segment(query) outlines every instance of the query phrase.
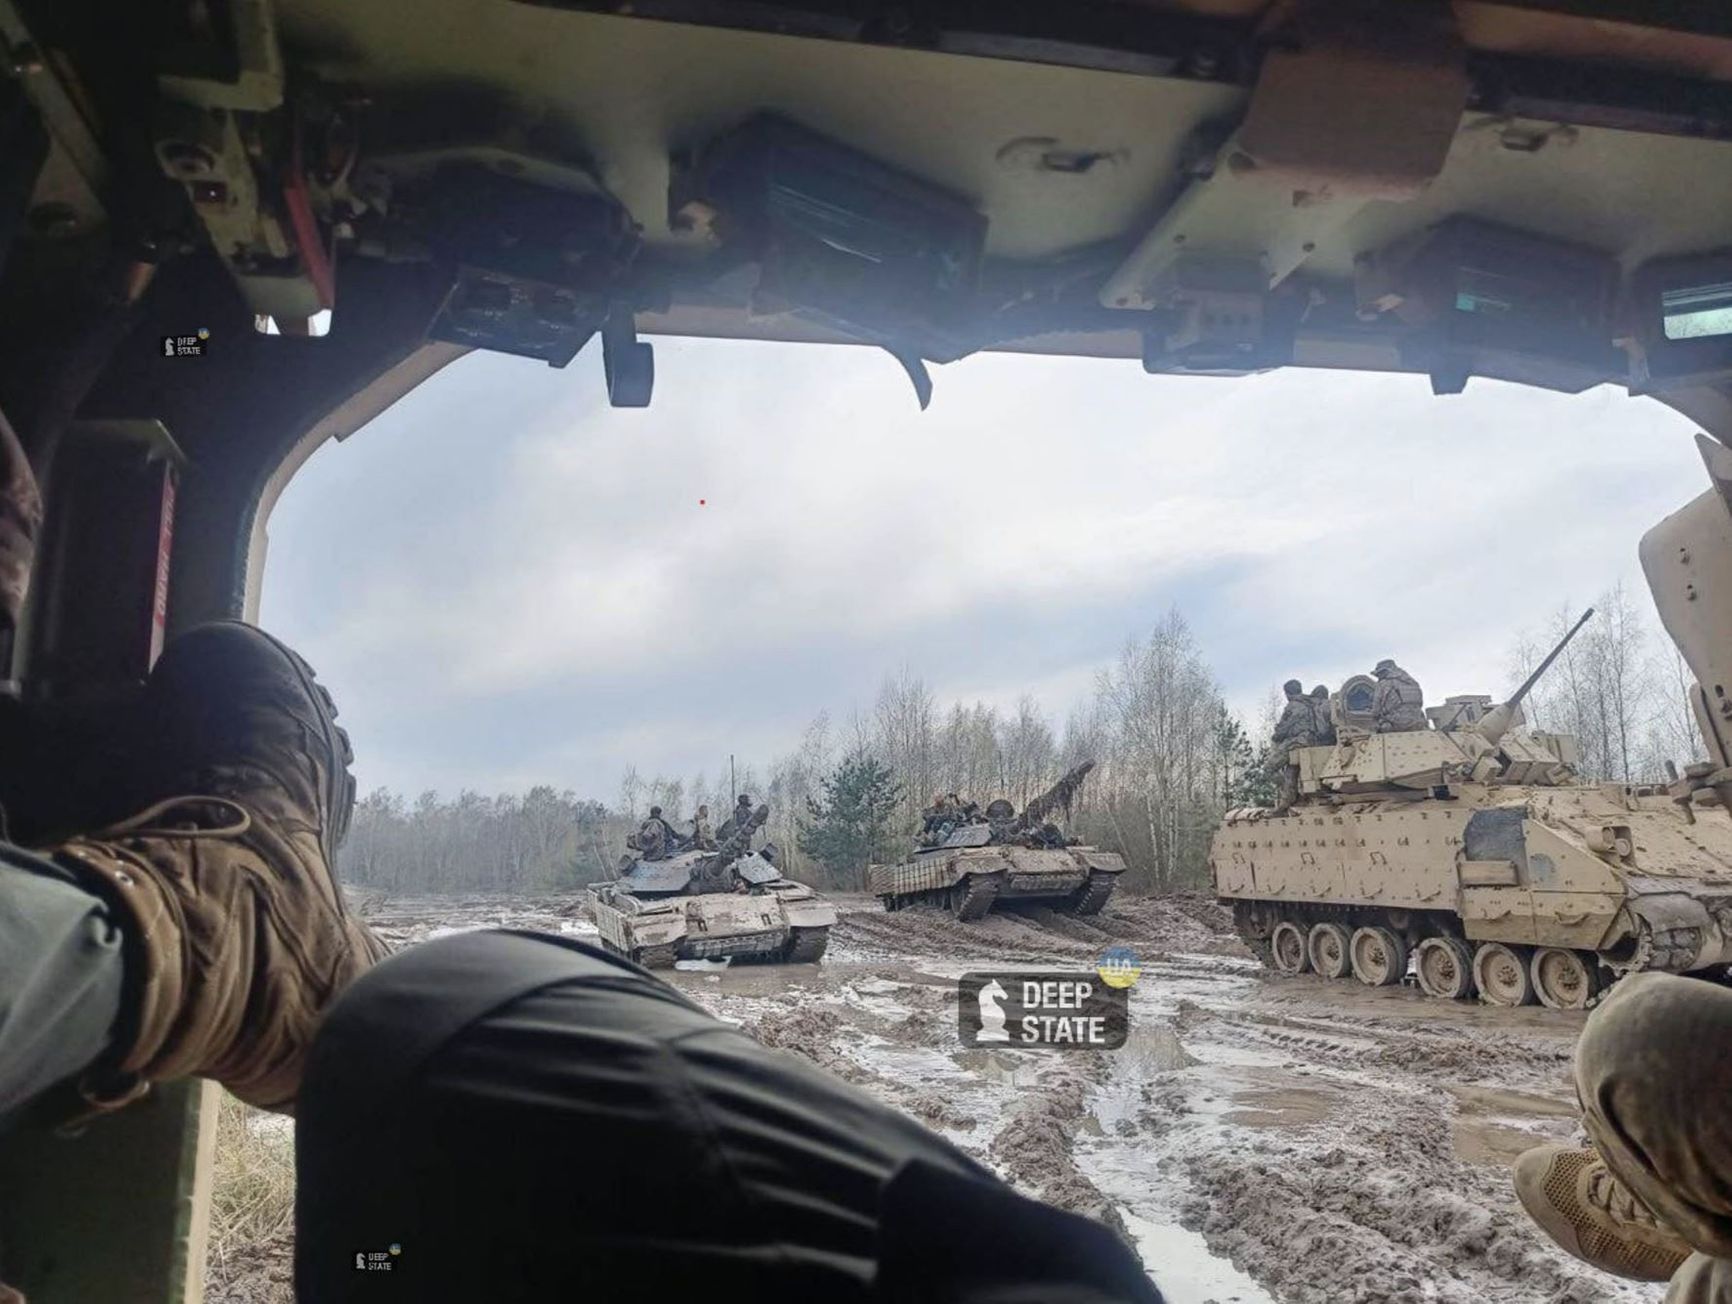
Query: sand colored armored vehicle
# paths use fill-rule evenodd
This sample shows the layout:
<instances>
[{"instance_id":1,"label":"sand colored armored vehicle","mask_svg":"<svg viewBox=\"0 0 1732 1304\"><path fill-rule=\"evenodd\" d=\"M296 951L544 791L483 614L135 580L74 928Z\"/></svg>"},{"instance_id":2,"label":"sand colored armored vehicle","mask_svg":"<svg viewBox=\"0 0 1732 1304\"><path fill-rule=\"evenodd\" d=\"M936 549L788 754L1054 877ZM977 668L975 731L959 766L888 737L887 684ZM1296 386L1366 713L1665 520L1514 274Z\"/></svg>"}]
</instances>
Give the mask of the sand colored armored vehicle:
<instances>
[{"instance_id":1,"label":"sand colored armored vehicle","mask_svg":"<svg viewBox=\"0 0 1732 1304\"><path fill-rule=\"evenodd\" d=\"M908 861L869 868L868 890L880 898L888 911L922 903L943 906L964 922L982 918L997 904L1040 903L1077 915L1094 915L1104 906L1125 866L1119 855L1070 843L1050 820L1051 814L1069 805L1094 762L1081 763L1019 812L1001 798L979 812L966 805L922 832Z\"/></svg>"},{"instance_id":2,"label":"sand colored armored vehicle","mask_svg":"<svg viewBox=\"0 0 1732 1304\"><path fill-rule=\"evenodd\" d=\"M735 958L784 963L814 963L823 956L836 909L810 888L782 876L773 845L750 851L751 837L768 817L768 806L759 806L750 820L712 850L690 848L656 860L628 856L617 881L590 887L589 906L604 946L648 968L669 967L679 960Z\"/></svg>"},{"instance_id":3,"label":"sand colored armored vehicle","mask_svg":"<svg viewBox=\"0 0 1732 1304\"><path fill-rule=\"evenodd\" d=\"M1297 750L1299 797L1289 810L1231 810L1211 844L1211 868L1218 897L1233 908L1239 932L1272 969L1383 985L1401 983L1412 966L1420 988L1437 997L1583 1009L1613 978L1639 969L1690 972L1732 962L1732 819L1713 793L1695 794L1691 777L1666 787L1585 783L1577 776L1574 739L1521 728L1520 701L1560 650L1562 642L1509 702L1494 706L1486 696L1453 697L1427 711L1432 728L1371 733L1350 683L1333 700L1339 743Z\"/></svg>"}]
</instances>

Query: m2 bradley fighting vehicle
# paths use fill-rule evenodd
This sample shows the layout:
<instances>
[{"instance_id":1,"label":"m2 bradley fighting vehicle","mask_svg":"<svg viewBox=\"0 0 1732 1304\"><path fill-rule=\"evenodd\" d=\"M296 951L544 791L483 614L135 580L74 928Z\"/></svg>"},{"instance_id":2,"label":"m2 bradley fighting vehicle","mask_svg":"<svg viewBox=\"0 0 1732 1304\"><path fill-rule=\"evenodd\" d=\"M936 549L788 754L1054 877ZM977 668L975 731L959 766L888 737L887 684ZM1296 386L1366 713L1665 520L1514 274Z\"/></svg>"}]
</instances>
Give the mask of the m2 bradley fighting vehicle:
<instances>
[{"instance_id":1,"label":"m2 bradley fighting vehicle","mask_svg":"<svg viewBox=\"0 0 1732 1304\"><path fill-rule=\"evenodd\" d=\"M1520 702L1583 622L1586 614L1506 704L1481 696L1453 697L1426 711L1431 728L1378 733L1365 713L1362 676L1349 681L1332 699L1338 739L1334 746L1296 749L1298 799L1288 808L1231 810L1211 844L1211 868L1218 897L1232 907L1240 934L1272 969L1385 985L1403 982L1411 961L1420 987L1431 996L1569 1008L1587 1007L1610 980L1636 970L1697 971L1732 962L1732 819L1715 794L1688 779L1667 787L1583 783L1576 771L1575 739L1521 728Z\"/></svg>"},{"instance_id":2,"label":"m2 bradley fighting vehicle","mask_svg":"<svg viewBox=\"0 0 1732 1304\"><path fill-rule=\"evenodd\" d=\"M1094 762L1078 765L1018 813L1006 799L995 800L982 811L951 798L934 803L910 859L893 865L870 867L868 887L891 911L922 902L946 907L963 922L981 919L998 903L1041 903L1081 916L1100 912L1125 866L1119 855L1069 843L1049 818L1059 808L1067 810Z\"/></svg>"},{"instance_id":3,"label":"m2 bradley fighting vehicle","mask_svg":"<svg viewBox=\"0 0 1732 1304\"><path fill-rule=\"evenodd\" d=\"M810 888L785 878L777 867L774 845L750 851L751 837L768 817L768 806L762 806L711 849L694 845L674 848L671 854L626 856L618 881L591 886L588 902L604 946L647 968L669 967L679 960L735 958L778 963L814 963L822 957L837 911Z\"/></svg>"}]
</instances>

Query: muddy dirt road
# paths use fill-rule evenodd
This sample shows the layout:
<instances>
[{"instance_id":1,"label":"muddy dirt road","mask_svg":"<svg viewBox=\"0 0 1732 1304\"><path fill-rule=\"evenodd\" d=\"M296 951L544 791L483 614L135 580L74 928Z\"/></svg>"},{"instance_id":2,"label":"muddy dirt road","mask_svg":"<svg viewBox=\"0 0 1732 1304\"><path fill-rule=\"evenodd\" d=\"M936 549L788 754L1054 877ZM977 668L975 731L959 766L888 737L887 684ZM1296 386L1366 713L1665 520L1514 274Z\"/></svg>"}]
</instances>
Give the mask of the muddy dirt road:
<instances>
[{"instance_id":1,"label":"muddy dirt road","mask_svg":"<svg viewBox=\"0 0 1732 1304\"><path fill-rule=\"evenodd\" d=\"M1567 1067L1583 1015L1429 1002L1415 990L1266 976L1229 933L1225 914L1206 899L1117 899L1091 922L1040 912L963 925L930 910L884 915L870 898L848 899L821 965L674 971L670 978L708 1008L772 1044L806 1056L927 1123L1028 1191L1109 1220L1137 1246L1150 1272L1176 1304L1321 1304L1325 1301L1655 1301L1664 1290L1611 1279L1557 1252L1527 1223L1507 1183L1507 1161L1535 1142L1578 1137ZM954 980L969 968L1088 967L1112 944L1130 945L1142 961L1127 1047L1107 1054L963 1050L956 1034ZM474 926L532 926L584 936L591 928L562 901L395 901L369 910L380 926L403 942Z\"/></svg>"}]
</instances>

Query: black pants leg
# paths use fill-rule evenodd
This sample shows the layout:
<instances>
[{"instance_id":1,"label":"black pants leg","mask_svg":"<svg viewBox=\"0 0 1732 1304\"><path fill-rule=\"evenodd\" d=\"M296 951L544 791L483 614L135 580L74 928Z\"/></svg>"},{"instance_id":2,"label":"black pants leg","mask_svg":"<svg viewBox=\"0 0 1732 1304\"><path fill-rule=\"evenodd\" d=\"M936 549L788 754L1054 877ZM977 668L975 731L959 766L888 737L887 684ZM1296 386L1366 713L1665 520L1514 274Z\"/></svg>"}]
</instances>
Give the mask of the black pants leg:
<instances>
[{"instance_id":1,"label":"black pants leg","mask_svg":"<svg viewBox=\"0 0 1732 1304\"><path fill-rule=\"evenodd\" d=\"M937 1136L797 1058L761 1047L639 969L568 939L492 931L454 936L396 955L360 980L333 1010L313 1049L298 1111L297 1291L304 1304L343 1300L623 1301L689 1299L842 1303L871 1300L1070 1304L1160 1300L1130 1251L1101 1225L1022 1198Z\"/></svg>"}]
</instances>

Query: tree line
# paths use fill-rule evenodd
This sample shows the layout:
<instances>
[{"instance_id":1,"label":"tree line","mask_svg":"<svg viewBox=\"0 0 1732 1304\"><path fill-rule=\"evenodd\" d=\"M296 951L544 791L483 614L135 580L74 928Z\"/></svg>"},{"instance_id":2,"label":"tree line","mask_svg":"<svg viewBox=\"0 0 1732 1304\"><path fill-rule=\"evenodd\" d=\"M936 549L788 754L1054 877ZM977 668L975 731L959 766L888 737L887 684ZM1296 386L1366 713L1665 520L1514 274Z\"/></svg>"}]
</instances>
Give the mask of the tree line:
<instances>
[{"instance_id":1,"label":"tree line","mask_svg":"<svg viewBox=\"0 0 1732 1304\"><path fill-rule=\"evenodd\" d=\"M690 777L646 776L629 767L610 801L540 785L520 795L422 794L412 801L381 788L359 801L343 856L345 871L358 884L394 892L569 890L614 876L627 836L656 805L679 830L702 804L719 823L740 791L771 807L764 835L777 846L785 872L821 887L859 890L867 864L903 856L925 808L937 794L955 792L982 802L1001 795L1021 807L1082 759L1097 763L1070 811L1070 833L1126 857L1131 891L1205 887L1209 838L1227 807L1270 802L1275 790L1262 762L1280 694L1253 724L1235 716L1183 616L1173 610L1098 672L1089 697L1057 725L1031 696L1007 710L987 703L944 702L912 669L885 677L870 707L839 722L821 711L791 750L763 765L726 763ZM1681 765L1700 753L1686 698L1689 676L1667 641L1650 633L1620 586L1601 596L1595 616L1527 700L1533 726L1579 736L1585 779L1661 780L1667 759ZM1517 639L1508 654L1511 687L1537 663L1576 613L1562 607L1552 623Z\"/></svg>"}]
</instances>

